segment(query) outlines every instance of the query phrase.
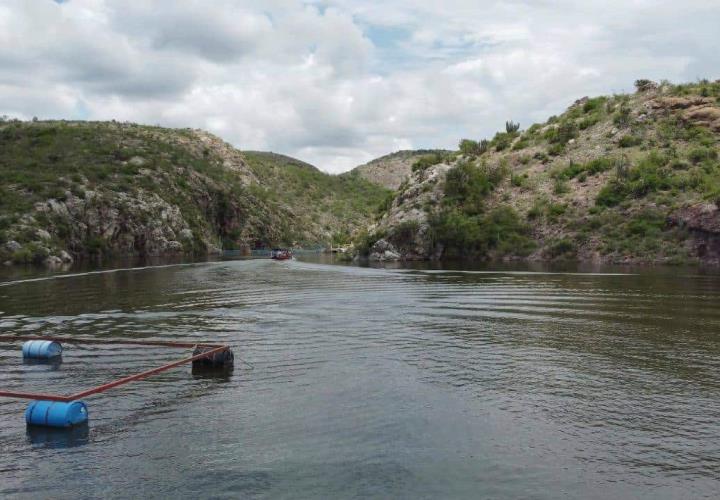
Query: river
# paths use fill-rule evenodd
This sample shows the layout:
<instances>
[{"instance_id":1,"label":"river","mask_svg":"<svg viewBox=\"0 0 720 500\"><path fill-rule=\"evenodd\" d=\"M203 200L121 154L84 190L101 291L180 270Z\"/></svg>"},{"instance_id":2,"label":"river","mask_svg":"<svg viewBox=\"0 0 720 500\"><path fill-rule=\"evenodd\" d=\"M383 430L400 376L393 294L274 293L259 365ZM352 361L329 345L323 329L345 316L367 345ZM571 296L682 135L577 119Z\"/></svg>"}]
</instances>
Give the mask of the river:
<instances>
[{"instance_id":1,"label":"river","mask_svg":"<svg viewBox=\"0 0 720 500\"><path fill-rule=\"evenodd\" d=\"M720 489L720 279L717 274L681 269L644 270L637 273L559 273L516 270L378 269L304 261L236 260L53 276L9 277L0 282L0 334L221 340L232 344L236 357L235 371L229 376L192 375L189 365L88 398L91 425L68 432L27 431L22 414L28 402L0 399L0 498L154 497L191 498L435 498L578 499L623 498L643 499L716 498ZM22 364L18 344L0 344L0 388L68 394L176 359L176 350L67 345L61 365Z\"/></svg>"}]
</instances>

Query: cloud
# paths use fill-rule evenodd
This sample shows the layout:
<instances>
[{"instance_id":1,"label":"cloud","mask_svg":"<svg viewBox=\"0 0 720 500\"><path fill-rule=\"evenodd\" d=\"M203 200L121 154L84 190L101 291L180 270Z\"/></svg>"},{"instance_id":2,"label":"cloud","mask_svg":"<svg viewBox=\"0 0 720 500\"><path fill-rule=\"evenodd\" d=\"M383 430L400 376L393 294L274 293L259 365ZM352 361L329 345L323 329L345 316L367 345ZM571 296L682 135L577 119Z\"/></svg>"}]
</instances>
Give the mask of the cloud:
<instances>
[{"instance_id":1,"label":"cloud","mask_svg":"<svg viewBox=\"0 0 720 500\"><path fill-rule=\"evenodd\" d=\"M383 2L344 0L301 1L179 0L172 2L129 0L6 0L0 7L0 113L23 117L116 119L171 126L205 128L244 149L268 149L299 157L328 171L339 172L378 156L400 148L454 147L460 137L487 137L512 118L525 126L559 112L580 96L629 90L636 78L691 80L701 77L717 78L720 59L717 49L720 8L708 1L590 0L582 3L571 1L390 0Z\"/></svg>"}]
</instances>

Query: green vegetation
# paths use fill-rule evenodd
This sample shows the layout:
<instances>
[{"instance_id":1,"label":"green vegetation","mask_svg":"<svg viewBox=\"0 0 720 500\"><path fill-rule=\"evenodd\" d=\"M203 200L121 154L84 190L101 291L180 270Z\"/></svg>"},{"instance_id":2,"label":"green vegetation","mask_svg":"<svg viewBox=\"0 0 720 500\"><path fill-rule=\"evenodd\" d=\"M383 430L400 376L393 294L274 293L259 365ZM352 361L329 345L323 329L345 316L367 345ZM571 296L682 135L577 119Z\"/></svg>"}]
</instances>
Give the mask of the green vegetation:
<instances>
[{"instance_id":1,"label":"green vegetation","mask_svg":"<svg viewBox=\"0 0 720 500\"><path fill-rule=\"evenodd\" d=\"M477 258L518 257L540 245L533 255L549 259L595 259L626 262L658 262L681 263L695 259L720 263L720 222L712 206L720 207L720 81L701 80L683 85L637 80L635 94L579 99L565 112L521 132L517 123L507 122L504 131L497 132L489 142L463 140L459 145L462 160L450 163L441 194L426 185L417 190L410 182L394 211L419 205L411 196L423 197L422 205L429 219L426 225L434 254ZM392 222L383 226L392 234Z\"/></svg>"},{"instance_id":2,"label":"green vegetation","mask_svg":"<svg viewBox=\"0 0 720 500\"><path fill-rule=\"evenodd\" d=\"M520 255L528 253L534 246L532 240L528 237L529 229L521 220L518 214L511 207L503 207L485 211L484 200L508 175L507 167L503 165L491 168L486 165L474 166L467 162L460 162L447 173L445 188L444 208L430 218L430 229L433 245L442 245L447 256L485 258L509 254Z\"/></svg>"},{"instance_id":3,"label":"green vegetation","mask_svg":"<svg viewBox=\"0 0 720 500\"><path fill-rule=\"evenodd\" d=\"M450 155L443 153L439 152L435 152L430 154L422 156L412 164L412 171L415 172L425 170L430 167L437 164L442 163L450 159ZM463 141L461 141L462 146Z\"/></svg>"},{"instance_id":4,"label":"green vegetation","mask_svg":"<svg viewBox=\"0 0 720 500\"><path fill-rule=\"evenodd\" d=\"M64 249L79 256L172 251L203 253L214 247L262 246L280 244L316 244L344 238L372 219L379 205L387 199L389 191L360 178L355 172L340 176L326 175L308 164L279 155L263 153L240 153L216 138L188 129L169 129L111 122L31 122L7 121L0 124L0 261L11 260L19 263L40 262Z\"/></svg>"}]
</instances>

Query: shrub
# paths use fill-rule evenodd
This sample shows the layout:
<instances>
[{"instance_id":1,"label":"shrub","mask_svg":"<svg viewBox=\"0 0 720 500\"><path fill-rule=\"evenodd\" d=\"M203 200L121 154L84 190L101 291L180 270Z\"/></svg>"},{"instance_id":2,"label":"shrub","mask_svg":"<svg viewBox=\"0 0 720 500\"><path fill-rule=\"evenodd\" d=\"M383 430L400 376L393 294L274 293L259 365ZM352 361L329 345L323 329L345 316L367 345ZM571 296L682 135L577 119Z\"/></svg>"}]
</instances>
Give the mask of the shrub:
<instances>
[{"instance_id":1,"label":"shrub","mask_svg":"<svg viewBox=\"0 0 720 500\"><path fill-rule=\"evenodd\" d=\"M461 162L449 170L446 176L444 191L446 203L459 205L472 213L476 213L480 211L482 207L483 199L494 187L490 181L486 173L466 162Z\"/></svg>"},{"instance_id":2,"label":"shrub","mask_svg":"<svg viewBox=\"0 0 720 500\"><path fill-rule=\"evenodd\" d=\"M470 215L454 210L443 212L431 218L430 225L434 242L442 244L448 256L471 256L488 257L490 252L501 255L510 253L521 255L526 253L533 248L534 242L528 237L529 229L520 219L515 211L509 207L499 207L484 215Z\"/></svg>"},{"instance_id":3,"label":"shrub","mask_svg":"<svg viewBox=\"0 0 720 500\"><path fill-rule=\"evenodd\" d=\"M557 178L554 183L553 192L557 195L562 195L568 193L570 189L567 181L561 178Z\"/></svg>"},{"instance_id":4,"label":"shrub","mask_svg":"<svg viewBox=\"0 0 720 500\"><path fill-rule=\"evenodd\" d=\"M552 144L559 144L564 145L577 136L577 125L572 121L563 121L558 127L549 129L543 137Z\"/></svg>"},{"instance_id":5,"label":"shrub","mask_svg":"<svg viewBox=\"0 0 720 500\"><path fill-rule=\"evenodd\" d=\"M620 109L616 112L613 118L613 123L618 126L623 127L627 127L630 123L630 115L631 111L629 107L625 105L621 105Z\"/></svg>"},{"instance_id":6,"label":"shrub","mask_svg":"<svg viewBox=\"0 0 720 500\"><path fill-rule=\"evenodd\" d=\"M381 231L374 232L362 231L357 236L354 241L354 245L359 255L364 256L368 256L373 245L379 240L385 237L385 233Z\"/></svg>"},{"instance_id":7,"label":"shrub","mask_svg":"<svg viewBox=\"0 0 720 500\"><path fill-rule=\"evenodd\" d=\"M557 258L567 256L573 256L576 252L576 248L574 243L570 240L566 238L561 239L557 240L550 244L546 251L547 255L552 258Z\"/></svg>"},{"instance_id":8,"label":"shrub","mask_svg":"<svg viewBox=\"0 0 720 500\"><path fill-rule=\"evenodd\" d=\"M597 111L602 109L602 105L603 105L606 99L605 97L598 97L587 100L584 104L582 110L586 114Z\"/></svg>"},{"instance_id":9,"label":"shrub","mask_svg":"<svg viewBox=\"0 0 720 500\"><path fill-rule=\"evenodd\" d=\"M565 146L562 144L557 143L559 144L552 144L548 149L548 154L552 156L557 156L562 155L565 151Z\"/></svg>"},{"instance_id":10,"label":"shrub","mask_svg":"<svg viewBox=\"0 0 720 500\"><path fill-rule=\"evenodd\" d=\"M580 130L584 130L596 124L600 121L600 116L598 115L592 115L584 118L578 122L578 127Z\"/></svg>"},{"instance_id":11,"label":"shrub","mask_svg":"<svg viewBox=\"0 0 720 500\"><path fill-rule=\"evenodd\" d=\"M518 151L523 149L529 146L530 144L528 139L526 138L522 138L515 143L512 148L513 151Z\"/></svg>"},{"instance_id":12,"label":"shrub","mask_svg":"<svg viewBox=\"0 0 720 500\"><path fill-rule=\"evenodd\" d=\"M657 84L649 79L637 79L634 84L636 88L637 92L644 92L655 89L657 88Z\"/></svg>"},{"instance_id":13,"label":"shrub","mask_svg":"<svg viewBox=\"0 0 720 500\"><path fill-rule=\"evenodd\" d=\"M478 142L473 140L467 139L462 139L459 144L459 149L463 154L468 155L474 155L478 154L479 150L479 146Z\"/></svg>"},{"instance_id":14,"label":"shrub","mask_svg":"<svg viewBox=\"0 0 720 500\"><path fill-rule=\"evenodd\" d=\"M546 214L550 219L554 220L561 216L565 214L567 210L567 205L560 203L549 203L546 208Z\"/></svg>"},{"instance_id":15,"label":"shrub","mask_svg":"<svg viewBox=\"0 0 720 500\"><path fill-rule=\"evenodd\" d=\"M412 171L415 172L424 170L432 166L445 162L447 159L447 155L440 153L433 153L433 154L422 156L412 164Z\"/></svg>"},{"instance_id":16,"label":"shrub","mask_svg":"<svg viewBox=\"0 0 720 500\"><path fill-rule=\"evenodd\" d=\"M495 146L496 151L501 151L506 149L511 145L512 141L516 134L497 132L491 143Z\"/></svg>"},{"instance_id":17,"label":"shrub","mask_svg":"<svg viewBox=\"0 0 720 500\"><path fill-rule=\"evenodd\" d=\"M601 189L596 198L596 205L608 207L616 206L617 205L624 200L627 195L627 191L623 185L616 180L613 180Z\"/></svg>"},{"instance_id":18,"label":"shrub","mask_svg":"<svg viewBox=\"0 0 720 500\"><path fill-rule=\"evenodd\" d=\"M516 174L511 174L510 179L511 185L515 187L523 187L528 177L527 174L522 175Z\"/></svg>"},{"instance_id":19,"label":"shrub","mask_svg":"<svg viewBox=\"0 0 720 500\"><path fill-rule=\"evenodd\" d=\"M548 154L544 152L539 151L534 154L533 158L543 163L543 164L548 162L549 160Z\"/></svg>"},{"instance_id":20,"label":"shrub","mask_svg":"<svg viewBox=\"0 0 720 500\"><path fill-rule=\"evenodd\" d=\"M390 240L395 244L399 246L403 246L414 240L419 230L420 226L418 222L414 220L410 221L404 221L395 227L389 237Z\"/></svg>"},{"instance_id":21,"label":"shrub","mask_svg":"<svg viewBox=\"0 0 720 500\"><path fill-rule=\"evenodd\" d=\"M687 155L689 160L693 163L696 164L700 163L706 160L712 160L717 159L718 155L716 150L706 147L699 146L701 147L696 147L690 150Z\"/></svg>"},{"instance_id":22,"label":"shrub","mask_svg":"<svg viewBox=\"0 0 720 500\"><path fill-rule=\"evenodd\" d=\"M621 148L625 148L637 146L642 143L642 139L636 136L630 135L625 135L619 140L618 144Z\"/></svg>"}]
</instances>

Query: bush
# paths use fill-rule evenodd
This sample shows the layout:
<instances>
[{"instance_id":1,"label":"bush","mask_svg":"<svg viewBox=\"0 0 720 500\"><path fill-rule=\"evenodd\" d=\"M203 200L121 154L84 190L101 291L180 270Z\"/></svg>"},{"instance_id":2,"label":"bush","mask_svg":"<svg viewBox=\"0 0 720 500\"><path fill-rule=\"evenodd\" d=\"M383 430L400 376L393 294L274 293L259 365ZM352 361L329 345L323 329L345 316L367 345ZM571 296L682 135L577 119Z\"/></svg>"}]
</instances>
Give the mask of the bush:
<instances>
[{"instance_id":1,"label":"bush","mask_svg":"<svg viewBox=\"0 0 720 500\"><path fill-rule=\"evenodd\" d=\"M598 97L587 100L584 104L582 109L585 114L601 110L603 105L606 100L606 97Z\"/></svg>"},{"instance_id":2,"label":"bush","mask_svg":"<svg viewBox=\"0 0 720 500\"><path fill-rule=\"evenodd\" d=\"M576 125L573 121L564 121L556 128L552 128L547 131L544 136L551 144L557 144L564 145L577 136L578 129Z\"/></svg>"},{"instance_id":3,"label":"bush","mask_svg":"<svg viewBox=\"0 0 720 500\"><path fill-rule=\"evenodd\" d=\"M616 112L613 118L613 123L618 126L623 127L627 127L630 123L630 115L631 111L629 107L625 105L621 105L620 109Z\"/></svg>"},{"instance_id":4,"label":"bush","mask_svg":"<svg viewBox=\"0 0 720 500\"><path fill-rule=\"evenodd\" d=\"M404 221L395 227L389 237L392 242L398 246L402 246L414 240L419 230L419 223L413 220L411 221Z\"/></svg>"},{"instance_id":5,"label":"bush","mask_svg":"<svg viewBox=\"0 0 720 500\"><path fill-rule=\"evenodd\" d=\"M456 210L444 211L430 219L430 223L434 244L443 244L447 256L470 256L488 258L491 252L496 256L510 254L523 255L529 252L534 246L534 242L528 237L529 229L520 219L516 212L511 207L500 207L484 215L469 215Z\"/></svg>"},{"instance_id":6,"label":"bush","mask_svg":"<svg viewBox=\"0 0 720 500\"><path fill-rule=\"evenodd\" d=\"M555 220L559 217L565 214L567 210L567 205L560 203L549 203L546 208L546 214L551 220Z\"/></svg>"},{"instance_id":7,"label":"bush","mask_svg":"<svg viewBox=\"0 0 720 500\"><path fill-rule=\"evenodd\" d=\"M513 151L518 151L523 149L529 146L530 144L528 139L526 138L522 138L515 143L512 148Z\"/></svg>"},{"instance_id":8,"label":"bush","mask_svg":"<svg viewBox=\"0 0 720 500\"><path fill-rule=\"evenodd\" d=\"M492 140L491 144L495 146L496 151L501 151L507 149L511 145L512 141L515 136L514 134L498 132Z\"/></svg>"},{"instance_id":9,"label":"bush","mask_svg":"<svg viewBox=\"0 0 720 500\"><path fill-rule=\"evenodd\" d=\"M444 192L445 196L444 201L449 204L459 205L465 210L471 213L479 213L482 208L483 200L494 187L486 173L466 162L461 162L449 170L446 176Z\"/></svg>"},{"instance_id":10,"label":"bush","mask_svg":"<svg viewBox=\"0 0 720 500\"><path fill-rule=\"evenodd\" d=\"M413 163L412 167L412 171L415 172L424 170L432 166L445 162L448 158L446 154L438 153L432 153L434 154L426 155L421 157Z\"/></svg>"},{"instance_id":11,"label":"bush","mask_svg":"<svg viewBox=\"0 0 720 500\"><path fill-rule=\"evenodd\" d=\"M642 139L638 137L631 135L625 135L619 140L618 144L621 148L625 148L637 146L642 143Z\"/></svg>"},{"instance_id":12,"label":"bush","mask_svg":"<svg viewBox=\"0 0 720 500\"><path fill-rule=\"evenodd\" d=\"M600 121L600 116L596 115L592 115L587 117L586 117L579 121L578 123L578 127L580 130L584 130L596 124Z\"/></svg>"},{"instance_id":13,"label":"bush","mask_svg":"<svg viewBox=\"0 0 720 500\"><path fill-rule=\"evenodd\" d=\"M466 155L474 155L478 154L479 149L479 145L477 141L472 140L468 139L462 139L459 143L459 148L460 152Z\"/></svg>"},{"instance_id":14,"label":"bush","mask_svg":"<svg viewBox=\"0 0 720 500\"><path fill-rule=\"evenodd\" d=\"M706 160L713 160L717 159L718 155L716 150L706 147L697 147L690 150L687 155L689 160L693 163L696 164L700 163Z\"/></svg>"},{"instance_id":15,"label":"bush","mask_svg":"<svg viewBox=\"0 0 720 500\"><path fill-rule=\"evenodd\" d=\"M562 144L557 143L559 144L552 144L548 149L548 154L552 156L558 156L562 155L565 151L565 146Z\"/></svg>"},{"instance_id":16,"label":"bush","mask_svg":"<svg viewBox=\"0 0 720 500\"><path fill-rule=\"evenodd\" d=\"M551 258L556 258L569 256L573 256L576 252L576 248L574 243L570 240L566 238L562 238L553 242L546 250L546 254Z\"/></svg>"},{"instance_id":17,"label":"bush","mask_svg":"<svg viewBox=\"0 0 720 500\"><path fill-rule=\"evenodd\" d=\"M558 195L562 195L568 193L570 189L567 181L561 178L557 178L554 183L553 190L554 194Z\"/></svg>"},{"instance_id":18,"label":"bush","mask_svg":"<svg viewBox=\"0 0 720 500\"><path fill-rule=\"evenodd\" d=\"M515 187L524 187L528 178L528 175L526 174L521 175L517 174L511 174L510 179L511 185Z\"/></svg>"},{"instance_id":19,"label":"bush","mask_svg":"<svg viewBox=\"0 0 720 500\"><path fill-rule=\"evenodd\" d=\"M644 92L655 89L657 88L657 84L649 79L637 79L634 84L636 88L637 92Z\"/></svg>"},{"instance_id":20,"label":"bush","mask_svg":"<svg viewBox=\"0 0 720 500\"><path fill-rule=\"evenodd\" d=\"M616 180L613 180L601 189L596 198L596 205L608 207L612 207L617 205L624 200L627 195L627 191L623 185Z\"/></svg>"}]
</instances>

